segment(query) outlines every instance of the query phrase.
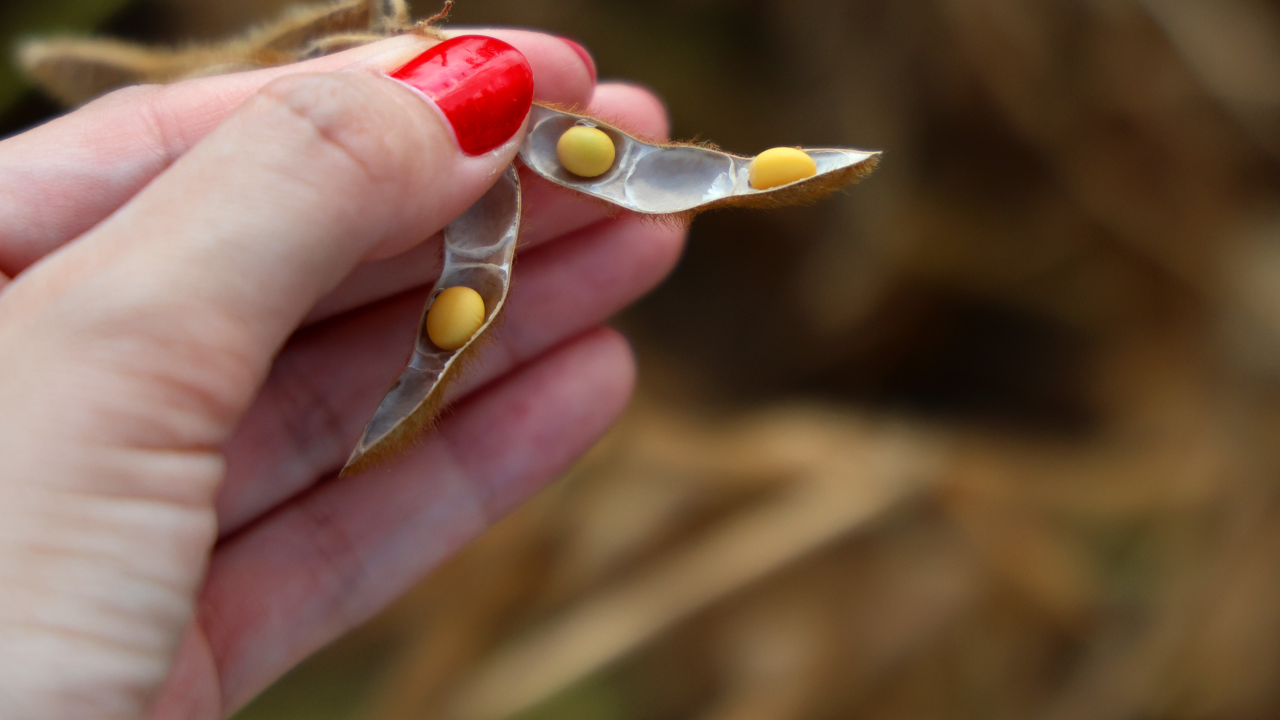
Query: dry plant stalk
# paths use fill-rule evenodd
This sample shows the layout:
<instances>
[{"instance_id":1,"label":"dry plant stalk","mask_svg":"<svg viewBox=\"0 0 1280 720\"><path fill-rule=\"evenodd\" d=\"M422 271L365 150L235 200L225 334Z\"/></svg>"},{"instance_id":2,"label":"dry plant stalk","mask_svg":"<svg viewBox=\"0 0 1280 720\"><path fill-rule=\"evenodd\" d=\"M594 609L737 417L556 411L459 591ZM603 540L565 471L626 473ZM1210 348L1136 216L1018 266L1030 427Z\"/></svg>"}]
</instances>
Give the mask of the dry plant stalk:
<instances>
[{"instance_id":1,"label":"dry plant stalk","mask_svg":"<svg viewBox=\"0 0 1280 720\"><path fill-rule=\"evenodd\" d=\"M889 430L874 443L849 442L855 438L819 434L828 429L815 424L810 445L826 445L805 459L823 462L780 469L790 448L778 447L762 454L772 472L788 477L789 485L760 507L738 513L697 540L666 556L660 563L610 587L501 650L460 687L440 717L461 720L499 720L519 714L632 651L676 623L886 514L904 500L917 494L925 482L936 474L941 453L911 432Z\"/></svg>"},{"instance_id":2,"label":"dry plant stalk","mask_svg":"<svg viewBox=\"0 0 1280 720\"><path fill-rule=\"evenodd\" d=\"M880 522L913 506L928 493L946 464L948 452L937 437L888 422L869 422L815 408L786 408L743 419L726 427L649 406L638 409L568 480L567 491L545 495L507 519L441 571L386 619L411 637L395 672L386 678L367 715L371 717L507 718L531 709L713 608L729 606L761 584L796 587L777 577L799 561L872 536ZM922 564L914 575L927 576L938 591L928 606L910 608L900 622L923 631L969 595L970 584L954 558ZM754 662L741 655L742 689L761 686L750 681L783 647L754 649ZM811 627L798 617L766 637L789 644L793 633L811 636ZM888 646L875 648L867 662L880 664L903 649L892 640ZM785 593L795 602L809 604L822 582ZM897 610L875 613L881 623L905 609L896 599L876 599ZM666 538L687 533L687 540L664 551ZM481 573L485 579L464 580L458 573ZM830 642L830 631L820 631L819 646ZM799 679L788 675L775 689ZM467 643L453 631L464 626Z\"/></svg>"},{"instance_id":3,"label":"dry plant stalk","mask_svg":"<svg viewBox=\"0 0 1280 720\"><path fill-rule=\"evenodd\" d=\"M447 2L441 12L424 22L413 24L405 0L340 0L334 3L294 7L274 22L251 30L242 36L217 44L196 44L175 48L153 48L107 39L66 38L34 39L25 41L18 50L18 64L43 89L66 106L76 106L125 85L172 82L187 78L283 65L359 46L391 35L411 32L444 39L433 24L446 18L452 1Z\"/></svg>"}]
</instances>

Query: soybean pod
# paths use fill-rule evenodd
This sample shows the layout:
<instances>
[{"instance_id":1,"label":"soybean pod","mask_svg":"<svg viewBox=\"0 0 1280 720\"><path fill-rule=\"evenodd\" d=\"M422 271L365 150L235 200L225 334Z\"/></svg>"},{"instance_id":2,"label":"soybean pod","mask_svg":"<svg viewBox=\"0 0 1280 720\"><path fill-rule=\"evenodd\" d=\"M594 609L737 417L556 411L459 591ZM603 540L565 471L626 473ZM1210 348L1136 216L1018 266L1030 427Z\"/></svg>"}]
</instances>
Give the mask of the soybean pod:
<instances>
[{"instance_id":1,"label":"soybean pod","mask_svg":"<svg viewBox=\"0 0 1280 720\"><path fill-rule=\"evenodd\" d=\"M874 169L880 153L842 148L773 148L752 158L730 154L708 146L648 142L591 117L535 104L530 113L529 130L517 156L533 173L557 185L643 215L687 217L703 209L723 206L778 207L812 200L861 179ZM513 164L487 194L444 230L444 268L424 310L410 363L378 406L342 473L356 473L408 447L436 418L450 377L458 372L463 358L491 326L507 297L521 210L520 185Z\"/></svg>"},{"instance_id":2,"label":"soybean pod","mask_svg":"<svg viewBox=\"0 0 1280 720\"><path fill-rule=\"evenodd\" d=\"M493 323L508 295L521 211L520 182L514 166L509 166L489 192L443 230L443 268L424 308L410 361L378 406L341 473L354 474L391 457L411 445L434 420L439 411L449 379L460 370L463 359Z\"/></svg>"},{"instance_id":3,"label":"soybean pod","mask_svg":"<svg viewBox=\"0 0 1280 720\"><path fill-rule=\"evenodd\" d=\"M842 148L777 148L753 158L735 155L708 146L654 143L638 138L599 120L535 103L531 111L529 132L519 152L520 160L536 174L553 183L638 213L650 215L685 215L721 206L778 207L815 199L863 178L874 169L880 153ZM569 138L580 128L590 128L607 137L613 146L608 169L588 175L573 173L576 157L568 162L562 138ZM762 187L752 185L752 175L761 175L758 162L765 164L766 175L786 182L771 182ZM797 155L810 160L812 173L797 174ZM598 157L595 147L584 142L585 166Z\"/></svg>"}]
</instances>

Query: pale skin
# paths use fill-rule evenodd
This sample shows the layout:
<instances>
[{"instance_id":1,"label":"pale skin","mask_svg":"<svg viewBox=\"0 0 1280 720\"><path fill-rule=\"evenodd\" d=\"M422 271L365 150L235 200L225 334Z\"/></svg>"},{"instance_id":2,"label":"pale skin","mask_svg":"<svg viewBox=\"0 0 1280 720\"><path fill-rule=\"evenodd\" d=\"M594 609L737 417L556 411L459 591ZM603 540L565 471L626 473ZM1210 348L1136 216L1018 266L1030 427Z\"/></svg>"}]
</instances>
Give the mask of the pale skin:
<instances>
[{"instance_id":1,"label":"pale skin","mask_svg":"<svg viewBox=\"0 0 1280 720\"><path fill-rule=\"evenodd\" d=\"M605 209L524 175L526 212L517 276L505 318L475 367L452 388L453 409L419 447L386 466L352 478L333 478L383 391L405 360L428 284L438 272L439 230L475 200L514 156L519 138L483 157L463 157L440 119L418 96L380 75L414 57L428 41L406 36L287 68L123 90L0 146L0 718L224 718L313 651L367 619L570 465L622 411L632 387L635 367L625 340L599 324L658 283L679 257L683 231L607 216ZM640 134L664 138L668 125L660 102L642 88L593 82L584 61L559 39L529 31L491 31L523 52L535 71L535 100L583 106Z\"/></svg>"}]
</instances>

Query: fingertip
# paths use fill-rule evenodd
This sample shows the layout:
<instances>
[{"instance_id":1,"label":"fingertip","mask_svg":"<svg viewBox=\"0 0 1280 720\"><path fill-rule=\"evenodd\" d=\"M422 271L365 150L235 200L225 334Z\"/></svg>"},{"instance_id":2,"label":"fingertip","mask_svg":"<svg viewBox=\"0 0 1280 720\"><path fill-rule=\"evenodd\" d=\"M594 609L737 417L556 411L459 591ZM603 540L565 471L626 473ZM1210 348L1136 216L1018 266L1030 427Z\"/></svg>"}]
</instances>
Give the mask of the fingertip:
<instances>
[{"instance_id":1,"label":"fingertip","mask_svg":"<svg viewBox=\"0 0 1280 720\"><path fill-rule=\"evenodd\" d=\"M586 106L591 99L594 86L593 64L589 65L580 54L560 37L533 31L503 28L497 29L484 28L480 29L454 29L447 32L450 38L465 35L485 35L505 41L522 52L532 66L534 77L534 101L574 106Z\"/></svg>"},{"instance_id":2,"label":"fingertip","mask_svg":"<svg viewBox=\"0 0 1280 720\"><path fill-rule=\"evenodd\" d=\"M590 342L598 344L599 361L602 367L607 368L610 380L611 396L618 401L615 415L620 415L634 391L637 377L637 367L636 354L630 339L617 329L605 325L590 332L587 338Z\"/></svg>"},{"instance_id":3,"label":"fingertip","mask_svg":"<svg viewBox=\"0 0 1280 720\"><path fill-rule=\"evenodd\" d=\"M630 256L628 265L636 277L645 278L648 284L647 290L667 276L674 268L682 254L688 230L687 226L670 223L656 223L652 219L641 216L632 216L616 220L621 224L616 235L628 245Z\"/></svg>"},{"instance_id":4,"label":"fingertip","mask_svg":"<svg viewBox=\"0 0 1280 720\"><path fill-rule=\"evenodd\" d=\"M668 112L662 100L652 91L638 84L615 82L605 82L596 86L594 94L588 107L588 114L617 121L622 124L623 129L644 137L664 141L670 138L670 124Z\"/></svg>"},{"instance_id":5,"label":"fingertip","mask_svg":"<svg viewBox=\"0 0 1280 720\"><path fill-rule=\"evenodd\" d=\"M531 64L522 52L500 39L477 35L455 37L431 47L388 75L412 90L443 115L463 153L472 157L484 155L512 141L527 121L534 94L534 79Z\"/></svg>"},{"instance_id":6,"label":"fingertip","mask_svg":"<svg viewBox=\"0 0 1280 720\"><path fill-rule=\"evenodd\" d=\"M564 37L559 38L565 43L579 56L586 68L589 74L591 82L594 86L597 82L598 78L597 68L594 59L584 46L574 40Z\"/></svg>"},{"instance_id":7,"label":"fingertip","mask_svg":"<svg viewBox=\"0 0 1280 720\"><path fill-rule=\"evenodd\" d=\"M595 430L591 443L602 436L624 412L635 389L637 374L636 356L630 343L618 330L604 325L588 332L580 338L572 352L580 364L573 376L580 385L579 394L594 403L594 410L589 414L591 425Z\"/></svg>"}]
</instances>

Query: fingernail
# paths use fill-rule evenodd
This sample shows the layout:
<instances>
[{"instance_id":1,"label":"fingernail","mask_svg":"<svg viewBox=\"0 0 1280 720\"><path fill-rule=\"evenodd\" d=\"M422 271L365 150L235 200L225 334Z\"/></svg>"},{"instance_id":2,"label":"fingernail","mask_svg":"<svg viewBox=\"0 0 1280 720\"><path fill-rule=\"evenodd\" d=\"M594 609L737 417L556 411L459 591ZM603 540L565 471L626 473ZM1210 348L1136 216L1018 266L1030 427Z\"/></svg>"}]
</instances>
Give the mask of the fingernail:
<instances>
[{"instance_id":1,"label":"fingernail","mask_svg":"<svg viewBox=\"0 0 1280 720\"><path fill-rule=\"evenodd\" d=\"M458 36L435 45L389 75L429 97L448 120L463 152L472 155L485 153L506 143L519 129L529 111L533 96L533 79L531 67L524 56L512 46L494 38L479 36Z\"/></svg>"},{"instance_id":2,"label":"fingernail","mask_svg":"<svg viewBox=\"0 0 1280 720\"><path fill-rule=\"evenodd\" d=\"M586 67L593 85L597 83L597 69L593 58L587 50L580 44L570 39L561 37L560 39L579 55Z\"/></svg>"}]
</instances>

